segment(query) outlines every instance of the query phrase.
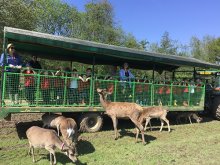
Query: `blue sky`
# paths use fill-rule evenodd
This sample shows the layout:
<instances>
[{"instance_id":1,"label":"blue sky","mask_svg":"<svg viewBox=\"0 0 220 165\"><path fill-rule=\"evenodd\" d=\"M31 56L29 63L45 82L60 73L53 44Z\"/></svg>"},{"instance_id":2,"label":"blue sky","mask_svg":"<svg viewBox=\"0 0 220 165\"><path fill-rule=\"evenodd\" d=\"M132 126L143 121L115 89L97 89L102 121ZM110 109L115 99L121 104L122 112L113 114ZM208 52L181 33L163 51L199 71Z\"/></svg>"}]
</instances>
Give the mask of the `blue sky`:
<instances>
[{"instance_id":1,"label":"blue sky","mask_svg":"<svg viewBox=\"0 0 220 165\"><path fill-rule=\"evenodd\" d=\"M178 40L180 43L187 44L190 42L190 38L193 36L199 37L201 40L204 35L210 35L216 37L220 37L220 0L108 0L113 6L115 16L115 20L117 24L121 25L124 31L128 33L132 33L138 40L146 39L151 42L159 42L164 32L167 31L169 32L170 36L173 40ZM82 11L84 10L84 4L88 3L91 0L62 0L74 6L79 10Z\"/></svg>"}]
</instances>

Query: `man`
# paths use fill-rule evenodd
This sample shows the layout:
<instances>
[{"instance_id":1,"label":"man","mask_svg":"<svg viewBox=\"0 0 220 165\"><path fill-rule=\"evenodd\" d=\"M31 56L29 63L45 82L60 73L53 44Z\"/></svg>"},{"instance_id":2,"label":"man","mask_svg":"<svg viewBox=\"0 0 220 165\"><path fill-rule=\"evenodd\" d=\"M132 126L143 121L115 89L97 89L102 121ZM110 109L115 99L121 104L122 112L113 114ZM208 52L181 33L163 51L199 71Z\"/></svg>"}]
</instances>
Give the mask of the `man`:
<instances>
[{"instance_id":1,"label":"man","mask_svg":"<svg viewBox=\"0 0 220 165\"><path fill-rule=\"evenodd\" d=\"M31 66L29 67L31 67L35 69L42 69L41 65L40 64L37 60L37 56L32 56L32 60L27 63Z\"/></svg>"},{"instance_id":2,"label":"man","mask_svg":"<svg viewBox=\"0 0 220 165\"><path fill-rule=\"evenodd\" d=\"M11 101L12 105L17 104L19 104L19 100L18 96L19 90L19 85L20 75L19 77L20 70L22 67L22 62L20 56L16 53L14 45L11 42L9 45L8 43L6 50L6 54L3 53L1 56L0 63L1 66L6 66L6 72L10 72L13 74L7 74L6 77L6 82L7 90L9 93L9 97Z\"/></svg>"}]
</instances>

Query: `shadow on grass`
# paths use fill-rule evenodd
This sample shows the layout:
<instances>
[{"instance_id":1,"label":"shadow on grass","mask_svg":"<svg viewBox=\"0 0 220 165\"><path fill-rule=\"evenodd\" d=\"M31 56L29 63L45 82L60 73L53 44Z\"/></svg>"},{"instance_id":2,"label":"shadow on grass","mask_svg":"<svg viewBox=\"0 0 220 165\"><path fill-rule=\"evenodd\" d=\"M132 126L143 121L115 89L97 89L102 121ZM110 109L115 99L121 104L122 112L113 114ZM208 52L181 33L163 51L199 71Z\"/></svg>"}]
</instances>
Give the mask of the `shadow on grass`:
<instances>
[{"instance_id":1,"label":"shadow on grass","mask_svg":"<svg viewBox=\"0 0 220 165\"><path fill-rule=\"evenodd\" d=\"M129 136L134 138L135 140L136 136L136 130L133 132L128 131L124 129L121 129L120 133L119 131L120 137L118 138L123 138L125 136ZM144 133L145 137L145 141L148 143L150 143L152 141L156 140L157 139L153 136L146 134L146 132ZM138 140L138 142L142 142L142 138L141 133L139 133Z\"/></svg>"},{"instance_id":2,"label":"shadow on grass","mask_svg":"<svg viewBox=\"0 0 220 165\"><path fill-rule=\"evenodd\" d=\"M78 142L77 147L79 156L82 155L83 155L95 152L95 148L94 147L89 141L80 139Z\"/></svg>"},{"instance_id":3,"label":"shadow on grass","mask_svg":"<svg viewBox=\"0 0 220 165\"><path fill-rule=\"evenodd\" d=\"M56 152L55 154L56 156L57 163L64 164L71 163L69 164L73 163L72 164L74 163L67 157L69 156L67 156L63 153ZM37 159L36 162L37 163L44 159L48 161L49 164L50 159L50 155L49 153L47 154L39 154L41 157L42 158ZM80 165L87 165L87 163L83 163L79 160L76 160L78 161L73 164ZM37 154L35 154L35 158L37 155Z\"/></svg>"},{"instance_id":4,"label":"shadow on grass","mask_svg":"<svg viewBox=\"0 0 220 165\"><path fill-rule=\"evenodd\" d=\"M30 122L21 122L16 124L16 128L19 139L27 139L26 134L27 129L28 129L33 126L37 126L42 127L42 122L40 121L34 121Z\"/></svg>"}]
</instances>

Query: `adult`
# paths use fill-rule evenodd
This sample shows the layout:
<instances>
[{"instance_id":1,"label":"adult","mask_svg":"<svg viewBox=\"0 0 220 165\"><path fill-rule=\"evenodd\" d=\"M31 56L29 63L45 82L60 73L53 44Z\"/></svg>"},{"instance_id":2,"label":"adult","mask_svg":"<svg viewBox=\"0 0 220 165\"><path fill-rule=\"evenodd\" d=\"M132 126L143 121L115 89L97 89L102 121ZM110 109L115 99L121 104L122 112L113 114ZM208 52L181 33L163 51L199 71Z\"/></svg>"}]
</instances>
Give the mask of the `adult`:
<instances>
[{"instance_id":1,"label":"adult","mask_svg":"<svg viewBox=\"0 0 220 165\"><path fill-rule=\"evenodd\" d=\"M123 81L129 81L134 80L135 77L134 76L129 69L129 67L128 63L124 63L123 65L123 69L122 67L119 72L120 80Z\"/></svg>"},{"instance_id":2,"label":"adult","mask_svg":"<svg viewBox=\"0 0 220 165\"><path fill-rule=\"evenodd\" d=\"M129 67L128 63L124 63L122 68L121 68L119 72L120 80L120 81L124 81L121 83L122 89L122 94L124 94L125 98L124 97L124 101L130 101L131 96L132 98L131 92L132 94L131 89L131 84L130 82L136 78L134 76L129 69Z\"/></svg>"},{"instance_id":3,"label":"adult","mask_svg":"<svg viewBox=\"0 0 220 165\"><path fill-rule=\"evenodd\" d=\"M11 43L7 45L6 51L5 55L4 53L2 53L0 61L0 65L2 66L6 66L6 72L10 72L12 74L7 74L6 77L6 84L7 90L9 94L9 97L11 101L12 105L17 104L19 104L19 94L18 96L19 90L19 85L20 75L19 77L20 70L22 67L22 62L20 56L16 53L14 45Z\"/></svg>"},{"instance_id":4,"label":"adult","mask_svg":"<svg viewBox=\"0 0 220 165\"><path fill-rule=\"evenodd\" d=\"M29 66L33 68L34 69L42 69L42 68L38 60L37 61L37 56L33 55L32 58L33 59L28 62Z\"/></svg>"}]
</instances>

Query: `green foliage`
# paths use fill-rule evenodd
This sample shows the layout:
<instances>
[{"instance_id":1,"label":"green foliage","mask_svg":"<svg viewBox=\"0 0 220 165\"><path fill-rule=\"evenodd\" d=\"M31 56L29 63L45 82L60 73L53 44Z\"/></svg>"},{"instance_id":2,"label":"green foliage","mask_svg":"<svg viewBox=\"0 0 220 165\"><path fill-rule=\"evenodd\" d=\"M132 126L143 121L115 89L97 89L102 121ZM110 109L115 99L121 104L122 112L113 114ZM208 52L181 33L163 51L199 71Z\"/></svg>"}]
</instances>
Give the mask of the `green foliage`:
<instances>
[{"instance_id":1,"label":"green foliage","mask_svg":"<svg viewBox=\"0 0 220 165\"><path fill-rule=\"evenodd\" d=\"M161 38L159 45L158 43L151 43L149 47L150 52L151 51L160 53L165 54L174 55L178 55L178 51L179 45L178 47L177 41L171 39L169 35L169 32L165 31L162 37Z\"/></svg>"},{"instance_id":2,"label":"green foliage","mask_svg":"<svg viewBox=\"0 0 220 165\"><path fill-rule=\"evenodd\" d=\"M146 40L138 41L133 34L125 32L116 22L114 12L114 8L108 0L95 0L89 1L85 6L85 11L78 11L76 7L68 5L67 3L63 3L62 0L9 0L2 0L0 3L0 43L2 46L3 30L4 25L23 29L32 30L53 34L99 42L102 43L120 46L138 49L168 54L183 56L189 56L189 46L178 44L178 42L170 38L169 32L164 32L159 43L150 43ZM192 49L191 53L193 57L210 62L214 62L219 53L219 41L215 41L214 37L206 36L201 40L196 37L192 37L190 45ZM45 68L53 68L59 65L70 66L70 63L60 63L53 61L44 60L42 63ZM96 71L103 74L107 73L108 70L108 66L100 66ZM133 74L145 74L151 77L151 74L145 73L141 71L135 70ZM82 70L82 66L77 64L72 66ZM87 68L86 64L83 68Z\"/></svg>"},{"instance_id":3,"label":"green foliage","mask_svg":"<svg viewBox=\"0 0 220 165\"><path fill-rule=\"evenodd\" d=\"M202 40L200 40L200 39L196 37L192 37L191 40L191 44L190 42L191 48L191 53L193 57L201 60L209 62L213 62L214 60L210 55L210 49L211 49L209 45L215 40L213 37L209 36L204 36Z\"/></svg>"},{"instance_id":4,"label":"green foliage","mask_svg":"<svg viewBox=\"0 0 220 165\"><path fill-rule=\"evenodd\" d=\"M4 26L6 26L24 29L29 30L33 30L35 26L35 19L31 8L29 3L25 3L24 0L1 0L0 3L0 41L0 45L2 45L3 32ZM1 50L2 46L1 48L0 46L0 52Z\"/></svg>"},{"instance_id":5,"label":"green foliage","mask_svg":"<svg viewBox=\"0 0 220 165\"><path fill-rule=\"evenodd\" d=\"M220 58L220 38L217 39L213 40L207 45L207 46L209 54L209 62L215 63L217 61L215 60L220 61L219 56Z\"/></svg>"},{"instance_id":6,"label":"green foliage","mask_svg":"<svg viewBox=\"0 0 220 165\"><path fill-rule=\"evenodd\" d=\"M36 30L40 32L43 32L51 34L67 36L74 30L74 27L71 27L70 24L76 23L78 19L78 14L77 10L73 7L71 7L67 4L63 3L59 0L46 0L48 1L42 0L34 0L32 4L33 11L35 16L37 20L36 25Z\"/></svg>"}]
</instances>

